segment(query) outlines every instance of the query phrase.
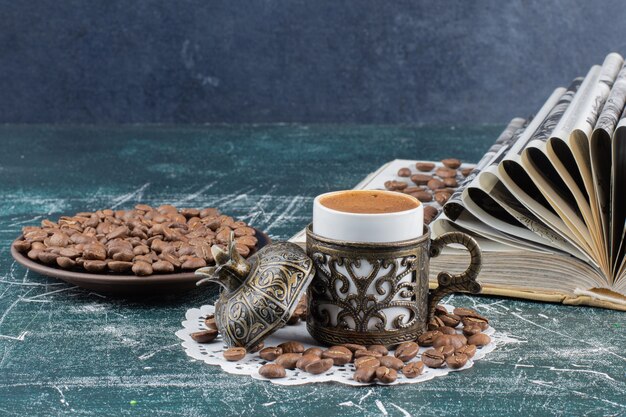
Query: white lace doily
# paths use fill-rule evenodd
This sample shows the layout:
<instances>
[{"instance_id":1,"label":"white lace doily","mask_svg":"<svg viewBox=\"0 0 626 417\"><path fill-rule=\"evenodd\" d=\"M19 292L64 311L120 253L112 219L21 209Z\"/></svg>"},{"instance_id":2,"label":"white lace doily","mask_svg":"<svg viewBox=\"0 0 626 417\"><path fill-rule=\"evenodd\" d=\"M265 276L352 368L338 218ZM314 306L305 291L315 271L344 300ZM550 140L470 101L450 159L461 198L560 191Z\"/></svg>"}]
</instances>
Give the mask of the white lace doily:
<instances>
[{"instance_id":1,"label":"white lace doily","mask_svg":"<svg viewBox=\"0 0 626 417\"><path fill-rule=\"evenodd\" d=\"M319 382L334 381L349 385L359 386L375 384L376 382L370 384L357 382L352 379L355 369L353 364L348 364L344 366L333 366L328 372L318 375L313 375L297 369L293 370L286 370L287 374L286 378L268 379L259 375L258 370L266 361L259 357L257 353L248 354L243 360L236 362L228 362L223 357L224 346L219 335L215 342L202 344L191 339L190 334L197 331L205 330L204 317L214 312L214 305L205 305L201 307L189 309L186 313L186 320L182 322L183 328L176 332L176 336L183 340L182 344L187 355L195 359L203 361L208 364L220 366L224 371L233 374L248 375L256 379L264 380L281 385L296 385ZM424 382L435 377L443 376L451 372L460 371L471 368L475 362L481 359L496 348L500 336L492 326L483 332L491 337L491 343L477 350L475 356L462 368L456 370L445 368L434 369L425 366L422 374L416 378L410 379L405 377L399 371L397 381L389 385ZM297 325L286 326L268 337L264 342L266 347L275 346L286 341L300 341L306 348L320 345L307 333L305 322L301 322ZM420 357L421 353L430 348L421 347L416 360ZM450 312L455 308L450 305L444 305Z\"/></svg>"}]
</instances>

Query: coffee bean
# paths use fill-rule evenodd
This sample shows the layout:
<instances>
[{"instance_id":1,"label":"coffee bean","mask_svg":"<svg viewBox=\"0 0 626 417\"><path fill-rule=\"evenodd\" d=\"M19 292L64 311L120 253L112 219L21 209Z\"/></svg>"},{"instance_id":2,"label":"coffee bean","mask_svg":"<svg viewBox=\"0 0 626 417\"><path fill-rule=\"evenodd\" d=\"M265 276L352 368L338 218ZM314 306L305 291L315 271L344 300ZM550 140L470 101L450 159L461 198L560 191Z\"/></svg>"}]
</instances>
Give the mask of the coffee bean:
<instances>
[{"instance_id":1,"label":"coffee bean","mask_svg":"<svg viewBox=\"0 0 626 417\"><path fill-rule=\"evenodd\" d=\"M478 326L482 331L486 330L489 326L488 321L489 320L485 318L481 318L465 316L466 317L463 317L461 321L462 321L464 327L468 327L473 325Z\"/></svg>"},{"instance_id":2,"label":"coffee bean","mask_svg":"<svg viewBox=\"0 0 626 417\"><path fill-rule=\"evenodd\" d=\"M424 366L424 364L421 360L417 362L410 362L405 365L402 369L402 372L406 378L410 378L411 379L416 377L422 374Z\"/></svg>"},{"instance_id":3,"label":"coffee bean","mask_svg":"<svg viewBox=\"0 0 626 417\"><path fill-rule=\"evenodd\" d=\"M454 328L459 325L461 321L461 317L457 315L453 314L449 314L447 313L444 315L440 315L439 317L443 323L447 326Z\"/></svg>"},{"instance_id":4,"label":"coffee bean","mask_svg":"<svg viewBox=\"0 0 626 417\"><path fill-rule=\"evenodd\" d=\"M429 180L427 184L428 188L429 188L432 190L437 190L442 188L445 186L443 182L443 181L434 178L430 180Z\"/></svg>"},{"instance_id":5,"label":"coffee bean","mask_svg":"<svg viewBox=\"0 0 626 417\"><path fill-rule=\"evenodd\" d=\"M81 252L73 248L63 248L59 251L59 255L63 257L68 257L66 258L74 259L80 256Z\"/></svg>"},{"instance_id":6,"label":"coffee bean","mask_svg":"<svg viewBox=\"0 0 626 417\"><path fill-rule=\"evenodd\" d=\"M468 360L469 359L467 355L460 353L459 354L455 354L447 357L446 359L446 363L449 368L454 369L459 369L466 365L466 364Z\"/></svg>"},{"instance_id":7,"label":"coffee bean","mask_svg":"<svg viewBox=\"0 0 626 417\"><path fill-rule=\"evenodd\" d=\"M444 345L446 346L442 346L436 349L437 350L443 354L445 358L449 357L450 355L454 354L455 350L455 348L449 345Z\"/></svg>"},{"instance_id":8,"label":"coffee bean","mask_svg":"<svg viewBox=\"0 0 626 417\"><path fill-rule=\"evenodd\" d=\"M59 267L66 269L72 268L76 265L75 261L67 257L59 256L56 260L57 263Z\"/></svg>"},{"instance_id":9,"label":"coffee bean","mask_svg":"<svg viewBox=\"0 0 626 417\"><path fill-rule=\"evenodd\" d=\"M452 169L445 167L440 167L435 170L435 175L443 179L448 178L454 177L458 174L457 173L456 169Z\"/></svg>"},{"instance_id":10,"label":"coffee bean","mask_svg":"<svg viewBox=\"0 0 626 417\"><path fill-rule=\"evenodd\" d=\"M433 345L434 348L440 348L438 347L449 345L455 348L459 348L467 343L467 339L462 335L458 334L450 335L445 334L438 337L434 340Z\"/></svg>"},{"instance_id":11,"label":"coffee bean","mask_svg":"<svg viewBox=\"0 0 626 417\"><path fill-rule=\"evenodd\" d=\"M427 191L422 191L415 193L411 194L412 196L416 198L421 202L428 202L432 201L433 198L431 193Z\"/></svg>"},{"instance_id":12,"label":"coffee bean","mask_svg":"<svg viewBox=\"0 0 626 417\"><path fill-rule=\"evenodd\" d=\"M445 325L439 316L434 316L429 322L427 326L429 330L435 330Z\"/></svg>"},{"instance_id":13,"label":"coffee bean","mask_svg":"<svg viewBox=\"0 0 626 417\"><path fill-rule=\"evenodd\" d=\"M444 333L442 333L438 330L432 330L421 334L417 339L417 344L418 342L420 346L432 346L435 339L442 335Z\"/></svg>"},{"instance_id":14,"label":"coffee bean","mask_svg":"<svg viewBox=\"0 0 626 417\"><path fill-rule=\"evenodd\" d=\"M411 174L411 170L408 168L400 168L397 173L398 176L401 177L410 177Z\"/></svg>"},{"instance_id":15,"label":"coffee bean","mask_svg":"<svg viewBox=\"0 0 626 417\"><path fill-rule=\"evenodd\" d=\"M455 353L468 355L467 356L468 358L472 358L475 354L477 350L477 346L472 344L468 344L456 349Z\"/></svg>"},{"instance_id":16,"label":"coffee bean","mask_svg":"<svg viewBox=\"0 0 626 417\"><path fill-rule=\"evenodd\" d=\"M410 186L412 187L408 187L403 190L402 191L407 194L411 194L417 192L426 190L424 186Z\"/></svg>"},{"instance_id":17,"label":"coffee bean","mask_svg":"<svg viewBox=\"0 0 626 417\"><path fill-rule=\"evenodd\" d=\"M314 355L318 357L320 359L323 351L321 348L316 347L312 347L307 349L303 352L303 355Z\"/></svg>"},{"instance_id":18,"label":"coffee bean","mask_svg":"<svg viewBox=\"0 0 626 417\"><path fill-rule=\"evenodd\" d=\"M281 348L279 347L266 347L268 348L261 349L259 353L259 356L263 359L269 361L273 361L284 353Z\"/></svg>"},{"instance_id":19,"label":"coffee bean","mask_svg":"<svg viewBox=\"0 0 626 417\"><path fill-rule=\"evenodd\" d=\"M403 368L404 364L404 362L397 358L393 356L385 356L378 358L378 362L379 361L381 366L385 366L392 369L399 370Z\"/></svg>"},{"instance_id":20,"label":"coffee bean","mask_svg":"<svg viewBox=\"0 0 626 417\"><path fill-rule=\"evenodd\" d=\"M434 198L436 202L443 206L448 201L451 196L451 194L447 192L443 191L439 191L434 194Z\"/></svg>"},{"instance_id":21,"label":"coffee bean","mask_svg":"<svg viewBox=\"0 0 626 417\"><path fill-rule=\"evenodd\" d=\"M83 267L86 271L94 273L100 273L106 270L107 264L106 262L99 260L85 260L83 263Z\"/></svg>"},{"instance_id":22,"label":"coffee bean","mask_svg":"<svg viewBox=\"0 0 626 417\"><path fill-rule=\"evenodd\" d=\"M430 206L425 206L424 209L424 221L427 225L428 224L439 214L439 212L436 207Z\"/></svg>"},{"instance_id":23,"label":"coffee bean","mask_svg":"<svg viewBox=\"0 0 626 417\"><path fill-rule=\"evenodd\" d=\"M112 272L121 273L129 271L132 268L133 264L132 262L116 261L109 261L107 264L108 267Z\"/></svg>"},{"instance_id":24,"label":"coffee bean","mask_svg":"<svg viewBox=\"0 0 626 417\"><path fill-rule=\"evenodd\" d=\"M440 162L444 163L442 164L448 168L454 169L458 169L461 165L461 161L459 159L453 158L447 158L449 159L444 159Z\"/></svg>"},{"instance_id":25,"label":"coffee bean","mask_svg":"<svg viewBox=\"0 0 626 417\"><path fill-rule=\"evenodd\" d=\"M470 337L471 336L482 332L482 330L479 325L473 324L471 324L471 325L463 327L463 333L466 337Z\"/></svg>"},{"instance_id":26,"label":"coffee bean","mask_svg":"<svg viewBox=\"0 0 626 417\"><path fill-rule=\"evenodd\" d=\"M364 368L357 369L353 376L353 379L358 382L366 383L370 383L371 382L375 379L376 375L376 368L366 367L362 367Z\"/></svg>"},{"instance_id":27,"label":"coffee bean","mask_svg":"<svg viewBox=\"0 0 626 417\"><path fill-rule=\"evenodd\" d=\"M380 361L376 358L372 356L366 356L355 359L354 364L355 368L358 369L362 367L376 367L380 366Z\"/></svg>"},{"instance_id":28,"label":"coffee bean","mask_svg":"<svg viewBox=\"0 0 626 417\"><path fill-rule=\"evenodd\" d=\"M431 171L435 168L435 164L430 162L417 162L415 165L417 170L424 172Z\"/></svg>"},{"instance_id":29,"label":"coffee bean","mask_svg":"<svg viewBox=\"0 0 626 417\"><path fill-rule=\"evenodd\" d=\"M314 355L302 355L298 360L296 363L296 367L301 370L306 370L307 365L319 360L321 359L318 356ZM332 365L332 359L331 361L330 359L331 363Z\"/></svg>"},{"instance_id":30,"label":"coffee bean","mask_svg":"<svg viewBox=\"0 0 626 417\"><path fill-rule=\"evenodd\" d=\"M458 183L456 179L454 178L445 178L443 181L443 182L446 187L453 187L453 188L458 186Z\"/></svg>"},{"instance_id":31,"label":"coffee bean","mask_svg":"<svg viewBox=\"0 0 626 417\"><path fill-rule=\"evenodd\" d=\"M404 362L408 362L416 356L419 350L418 344L414 342L404 342L397 347L394 354L396 358L400 359Z\"/></svg>"},{"instance_id":32,"label":"coffee bean","mask_svg":"<svg viewBox=\"0 0 626 417\"><path fill-rule=\"evenodd\" d=\"M31 247L31 243L25 240L18 240L13 242L13 247L19 252L25 252L29 251Z\"/></svg>"},{"instance_id":33,"label":"coffee bean","mask_svg":"<svg viewBox=\"0 0 626 417\"><path fill-rule=\"evenodd\" d=\"M410 177L410 178L412 182L413 182L417 185L425 185L432 179L432 175L424 174L415 174Z\"/></svg>"},{"instance_id":34,"label":"coffee bean","mask_svg":"<svg viewBox=\"0 0 626 417\"><path fill-rule=\"evenodd\" d=\"M334 362L334 364L340 366L350 362L352 359L353 354L349 349L343 346L332 346L327 350L322 352L322 358L327 359L332 359Z\"/></svg>"},{"instance_id":35,"label":"coffee bean","mask_svg":"<svg viewBox=\"0 0 626 417\"><path fill-rule=\"evenodd\" d=\"M445 358L443 354L435 349L429 349L423 353L421 358L423 363L427 366L433 368L438 368L442 366L445 362Z\"/></svg>"},{"instance_id":36,"label":"coffee bean","mask_svg":"<svg viewBox=\"0 0 626 417\"><path fill-rule=\"evenodd\" d=\"M190 270L194 270L206 266L206 262L204 259L195 257L191 257L184 262L182 263L181 268L183 269Z\"/></svg>"},{"instance_id":37,"label":"coffee bean","mask_svg":"<svg viewBox=\"0 0 626 417\"><path fill-rule=\"evenodd\" d=\"M479 333L469 337L467 340L468 345L469 344L475 345L478 347L482 347L490 343L491 342L491 338L487 335L483 333Z\"/></svg>"},{"instance_id":38,"label":"coffee bean","mask_svg":"<svg viewBox=\"0 0 626 417\"><path fill-rule=\"evenodd\" d=\"M132 267L132 271L135 275L140 276L145 276L150 275L154 272L153 271L152 265L146 262L140 261L138 261L134 263Z\"/></svg>"},{"instance_id":39,"label":"coffee bean","mask_svg":"<svg viewBox=\"0 0 626 417\"><path fill-rule=\"evenodd\" d=\"M438 328L437 329L437 330L444 334L451 335L456 334L456 332L454 328L447 326L442 326Z\"/></svg>"},{"instance_id":40,"label":"coffee bean","mask_svg":"<svg viewBox=\"0 0 626 417\"><path fill-rule=\"evenodd\" d=\"M357 344L348 343L341 345L347 348L354 353L355 352L359 350L367 350L367 348L365 346Z\"/></svg>"},{"instance_id":41,"label":"coffee bean","mask_svg":"<svg viewBox=\"0 0 626 417\"><path fill-rule=\"evenodd\" d=\"M481 315L480 314L474 310L468 308L460 307L456 307L453 311L454 314L461 317L470 316L476 317Z\"/></svg>"},{"instance_id":42,"label":"coffee bean","mask_svg":"<svg viewBox=\"0 0 626 417\"><path fill-rule=\"evenodd\" d=\"M223 357L228 361L238 361L244 358L246 354L246 349L241 347L231 347L223 352Z\"/></svg>"},{"instance_id":43,"label":"coffee bean","mask_svg":"<svg viewBox=\"0 0 626 417\"><path fill-rule=\"evenodd\" d=\"M384 183L386 189L393 191L398 191L406 189L408 186L408 184L402 181L398 181L392 180L393 181L388 181Z\"/></svg>"},{"instance_id":44,"label":"coffee bean","mask_svg":"<svg viewBox=\"0 0 626 417\"><path fill-rule=\"evenodd\" d=\"M375 345L369 345L367 348L367 350L374 352L378 352L379 353L383 356L388 355L389 351L388 350L385 346L377 344Z\"/></svg>"},{"instance_id":45,"label":"coffee bean","mask_svg":"<svg viewBox=\"0 0 626 417\"><path fill-rule=\"evenodd\" d=\"M435 315L438 316L447 315L448 313L447 308L446 310L445 306L438 304L440 305L436 305L435 310Z\"/></svg>"},{"instance_id":46,"label":"coffee bean","mask_svg":"<svg viewBox=\"0 0 626 417\"><path fill-rule=\"evenodd\" d=\"M86 260L98 260L102 261L106 259L106 251L105 247L100 244L89 244L84 247L83 253L83 258Z\"/></svg>"},{"instance_id":47,"label":"coffee bean","mask_svg":"<svg viewBox=\"0 0 626 417\"><path fill-rule=\"evenodd\" d=\"M385 383L392 383L396 381L397 377L397 371L394 369L383 366L381 366L376 369L376 374L375 372L376 377L380 382Z\"/></svg>"},{"instance_id":48,"label":"coffee bean","mask_svg":"<svg viewBox=\"0 0 626 417\"><path fill-rule=\"evenodd\" d=\"M264 377L269 379L273 379L282 378L286 377L286 371L284 367L278 364L274 363L270 363L264 365L259 368L259 374Z\"/></svg>"},{"instance_id":49,"label":"coffee bean","mask_svg":"<svg viewBox=\"0 0 626 417\"><path fill-rule=\"evenodd\" d=\"M302 357L302 353L284 353L275 359L275 363L280 365L287 369L295 369L298 360Z\"/></svg>"},{"instance_id":50,"label":"coffee bean","mask_svg":"<svg viewBox=\"0 0 626 417\"><path fill-rule=\"evenodd\" d=\"M331 369L334 363L333 359L318 359L311 363L306 366L305 371L311 374L316 375L324 373Z\"/></svg>"},{"instance_id":51,"label":"coffee bean","mask_svg":"<svg viewBox=\"0 0 626 417\"><path fill-rule=\"evenodd\" d=\"M153 272L156 273L171 273L175 271L174 265L166 261L160 260L152 264Z\"/></svg>"},{"instance_id":52,"label":"coffee bean","mask_svg":"<svg viewBox=\"0 0 626 417\"><path fill-rule=\"evenodd\" d=\"M190 335L193 340L199 343L207 343L212 342L216 338L218 334L217 330L216 330L210 329L212 330L204 330L192 333Z\"/></svg>"},{"instance_id":53,"label":"coffee bean","mask_svg":"<svg viewBox=\"0 0 626 417\"><path fill-rule=\"evenodd\" d=\"M285 353L303 353L305 349L303 345L301 343L294 341L288 341L290 342L285 342L278 345L283 351Z\"/></svg>"},{"instance_id":54,"label":"coffee bean","mask_svg":"<svg viewBox=\"0 0 626 417\"><path fill-rule=\"evenodd\" d=\"M364 350L360 349L353 353L355 358L359 358L368 356L373 357L382 357L383 355L379 352L378 351Z\"/></svg>"},{"instance_id":55,"label":"coffee bean","mask_svg":"<svg viewBox=\"0 0 626 417\"><path fill-rule=\"evenodd\" d=\"M209 329L213 329L218 330L217 324L216 323L215 316L212 314L208 315L207 315L204 321L205 326Z\"/></svg>"}]
</instances>

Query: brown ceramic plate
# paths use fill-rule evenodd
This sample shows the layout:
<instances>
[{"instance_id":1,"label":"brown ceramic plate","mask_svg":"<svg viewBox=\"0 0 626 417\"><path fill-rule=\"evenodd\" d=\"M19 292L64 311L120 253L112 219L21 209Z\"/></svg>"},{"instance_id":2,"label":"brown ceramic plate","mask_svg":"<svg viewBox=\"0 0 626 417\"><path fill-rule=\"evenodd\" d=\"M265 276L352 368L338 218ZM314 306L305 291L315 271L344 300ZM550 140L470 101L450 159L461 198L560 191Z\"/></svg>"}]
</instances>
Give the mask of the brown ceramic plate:
<instances>
[{"instance_id":1,"label":"brown ceramic plate","mask_svg":"<svg viewBox=\"0 0 626 417\"><path fill-rule=\"evenodd\" d=\"M130 294L163 293L174 291L185 291L195 288L199 278L192 272L188 272L172 274L155 274L145 277L139 277L134 275L108 274L96 274L85 272L72 271L45 265L33 261L23 254L19 252L11 244L11 254L16 261L28 269L47 276L54 277L83 288L97 292L114 293L130 295ZM271 243L269 236L255 228L255 236L258 240L257 250Z\"/></svg>"}]
</instances>

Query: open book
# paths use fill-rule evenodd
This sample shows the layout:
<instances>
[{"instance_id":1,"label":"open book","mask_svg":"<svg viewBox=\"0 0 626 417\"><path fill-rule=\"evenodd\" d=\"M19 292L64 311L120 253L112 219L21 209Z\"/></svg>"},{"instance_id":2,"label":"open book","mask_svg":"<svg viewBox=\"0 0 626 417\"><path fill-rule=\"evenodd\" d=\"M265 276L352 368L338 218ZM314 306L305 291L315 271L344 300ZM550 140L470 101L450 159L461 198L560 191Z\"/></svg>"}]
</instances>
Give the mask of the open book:
<instances>
[{"instance_id":1,"label":"open book","mask_svg":"<svg viewBox=\"0 0 626 417\"><path fill-rule=\"evenodd\" d=\"M609 54L602 65L592 67L585 77L575 78L568 87L556 89L531 120L514 118L493 145L446 203L435 220L430 225L434 237L450 231L461 231L469 234L477 240L483 252L483 266L478 279L483 286L483 293L576 305L582 304L626 311L626 68L620 54ZM469 257L465 252L451 248L431 261L431 285L436 285L436 274L443 270L454 272L465 270ZM387 180L409 181L395 176L399 167L413 166L417 161L397 160L386 164L359 184L356 189L382 189ZM303 244L305 235L301 232L290 240Z\"/></svg>"}]
</instances>

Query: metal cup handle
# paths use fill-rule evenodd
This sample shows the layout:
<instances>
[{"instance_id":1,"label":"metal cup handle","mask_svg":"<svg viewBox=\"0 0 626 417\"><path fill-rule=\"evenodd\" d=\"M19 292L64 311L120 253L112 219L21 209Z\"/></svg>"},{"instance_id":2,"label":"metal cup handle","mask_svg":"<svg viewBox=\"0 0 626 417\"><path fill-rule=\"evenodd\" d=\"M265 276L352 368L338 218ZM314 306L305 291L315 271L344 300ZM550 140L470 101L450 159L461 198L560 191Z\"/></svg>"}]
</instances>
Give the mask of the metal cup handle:
<instances>
[{"instance_id":1,"label":"metal cup handle","mask_svg":"<svg viewBox=\"0 0 626 417\"><path fill-rule=\"evenodd\" d=\"M461 232L449 232L438 237L431 241L430 251L429 254L431 258L439 256L443 247L452 244L459 244L464 246L468 251L471 257L469 267L462 273L454 275L444 271L440 272L437 277L438 283L438 287L429 294L428 317L428 323L433 318L436 306L443 297L451 293L458 292L467 292L475 294L481 292L481 286L476 280L481 268L482 256L479 246L475 240L470 236Z\"/></svg>"}]
</instances>

